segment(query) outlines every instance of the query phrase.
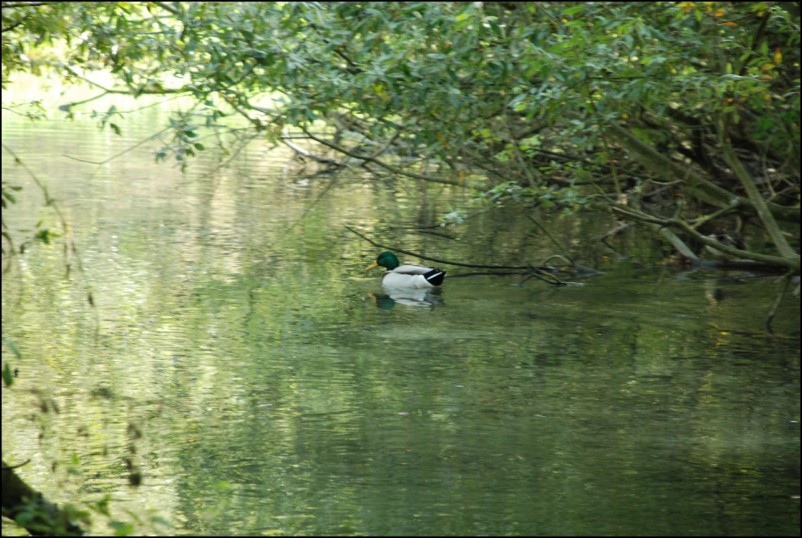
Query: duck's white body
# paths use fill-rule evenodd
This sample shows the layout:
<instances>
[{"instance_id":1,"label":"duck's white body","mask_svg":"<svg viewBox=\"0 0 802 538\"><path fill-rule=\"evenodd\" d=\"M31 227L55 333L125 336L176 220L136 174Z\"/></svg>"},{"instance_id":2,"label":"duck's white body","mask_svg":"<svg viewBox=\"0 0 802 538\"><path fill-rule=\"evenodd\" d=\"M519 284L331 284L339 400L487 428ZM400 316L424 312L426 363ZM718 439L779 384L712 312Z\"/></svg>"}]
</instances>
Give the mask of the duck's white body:
<instances>
[{"instance_id":1,"label":"duck's white body","mask_svg":"<svg viewBox=\"0 0 802 538\"><path fill-rule=\"evenodd\" d=\"M405 264L391 270L387 270L382 277L381 283L383 287L393 288L431 289L437 286L429 280L437 281L437 277L442 271L423 266L409 264Z\"/></svg>"}]
</instances>

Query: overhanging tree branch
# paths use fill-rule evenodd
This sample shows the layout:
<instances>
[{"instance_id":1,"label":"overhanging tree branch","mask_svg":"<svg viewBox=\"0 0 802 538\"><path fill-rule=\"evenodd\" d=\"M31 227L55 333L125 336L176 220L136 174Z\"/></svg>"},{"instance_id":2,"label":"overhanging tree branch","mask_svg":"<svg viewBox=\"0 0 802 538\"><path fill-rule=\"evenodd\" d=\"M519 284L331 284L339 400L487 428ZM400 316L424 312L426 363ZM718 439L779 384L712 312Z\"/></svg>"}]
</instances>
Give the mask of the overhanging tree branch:
<instances>
[{"instance_id":1,"label":"overhanging tree branch","mask_svg":"<svg viewBox=\"0 0 802 538\"><path fill-rule=\"evenodd\" d=\"M752 204L778 251L783 257L791 259L795 258L798 269L800 256L793 250L778 226L765 200L758 190L753 179L735 153L728 134L726 118L720 117L717 122L717 127L723 155L726 162L731 167L743 186Z\"/></svg>"},{"instance_id":2,"label":"overhanging tree branch","mask_svg":"<svg viewBox=\"0 0 802 538\"><path fill-rule=\"evenodd\" d=\"M418 174L406 171L388 164L374 157L359 154L341 146L315 136L305 129L301 129L310 138L334 150L354 158L368 162L371 162L393 173L421 180L455 186L466 187L478 190L482 190L482 185L466 180L462 181Z\"/></svg>"},{"instance_id":3,"label":"overhanging tree branch","mask_svg":"<svg viewBox=\"0 0 802 538\"><path fill-rule=\"evenodd\" d=\"M729 246L709 237L703 235L687 222L674 218L661 218L645 214L628 207L614 205L610 208L615 212L623 216L637 220L662 226L677 227L688 233L700 242L735 257L761 262L772 266L783 267L796 272L800 270L800 257L789 258L769 255L739 249Z\"/></svg>"},{"instance_id":4,"label":"overhanging tree branch","mask_svg":"<svg viewBox=\"0 0 802 538\"><path fill-rule=\"evenodd\" d=\"M750 208L758 212L752 199L739 196L707 180L690 167L684 166L663 155L634 135L631 131L615 124L610 124L609 128L624 145L633 152L636 157L644 166L670 180L680 179L687 185L689 193L700 200L716 207L723 208L738 205ZM800 209L796 208L765 204L767 210L777 217L787 221L800 222Z\"/></svg>"}]
</instances>

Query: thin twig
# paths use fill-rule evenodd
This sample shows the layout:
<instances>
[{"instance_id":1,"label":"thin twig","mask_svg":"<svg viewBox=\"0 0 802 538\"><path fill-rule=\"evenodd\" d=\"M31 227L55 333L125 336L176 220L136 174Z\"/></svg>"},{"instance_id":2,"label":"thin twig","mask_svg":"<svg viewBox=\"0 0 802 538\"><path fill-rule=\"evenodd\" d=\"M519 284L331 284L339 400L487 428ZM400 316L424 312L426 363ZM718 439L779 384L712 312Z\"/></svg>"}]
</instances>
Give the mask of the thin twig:
<instances>
[{"instance_id":1,"label":"thin twig","mask_svg":"<svg viewBox=\"0 0 802 538\"><path fill-rule=\"evenodd\" d=\"M25 461L19 464L15 465L8 465L4 463L2 467L3 471L13 470L24 466L31 462L30 458Z\"/></svg>"},{"instance_id":2,"label":"thin twig","mask_svg":"<svg viewBox=\"0 0 802 538\"><path fill-rule=\"evenodd\" d=\"M565 257L571 264L575 266L575 262L570 255L568 255L567 251L550 233L546 228L530 215L528 214L525 216L534 224L541 229L556 247L563 252Z\"/></svg>"},{"instance_id":3,"label":"thin twig","mask_svg":"<svg viewBox=\"0 0 802 538\"><path fill-rule=\"evenodd\" d=\"M793 272L787 272L782 278L783 282L780 290L776 297L767 317L766 324L767 331L771 334L773 334L772 323L779 307L782 299L790 283Z\"/></svg>"},{"instance_id":4,"label":"thin twig","mask_svg":"<svg viewBox=\"0 0 802 538\"><path fill-rule=\"evenodd\" d=\"M441 264L482 269L494 269L510 271L523 271L514 273L505 273L499 272L482 274L494 274L498 275L515 274L527 275L522 282L523 284L528 278L535 277L553 285L560 286L565 286L572 283L563 281L553 274L557 270L549 266L535 266L531 265L521 266L492 265L472 264L439 259L422 255L418 253L401 249L395 246L382 244L369 238L363 234L346 225L345 228L374 246L394 251Z\"/></svg>"},{"instance_id":5,"label":"thin twig","mask_svg":"<svg viewBox=\"0 0 802 538\"><path fill-rule=\"evenodd\" d=\"M146 143L157 138L172 128L171 126L165 128L146 138L101 161L94 161L75 157L68 155L62 155L66 158L79 162L96 165L104 165L120 157L125 154L134 150Z\"/></svg>"},{"instance_id":6,"label":"thin twig","mask_svg":"<svg viewBox=\"0 0 802 538\"><path fill-rule=\"evenodd\" d=\"M65 276L69 277L71 271L72 265L69 258L70 251L79 271L85 279L88 279L83 264L82 259L72 235L70 227L64 214L58 202L50 196L47 186L38 177L16 153L9 147L5 144L2 144L3 149L9 152L15 160L15 163L22 167L43 194L45 206L51 207L55 213L60 223L64 236L63 248L65 259ZM99 314L95 306L91 284L84 280L84 284L86 288L87 300L95 316L96 330L96 334L99 333L100 323L99 318Z\"/></svg>"},{"instance_id":7,"label":"thin twig","mask_svg":"<svg viewBox=\"0 0 802 538\"><path fill-rule=\"evenodd\" d=\"M470 264L446 260L425 256L415 252L405 250L392 245L388 245L377 242L369 238L361 233L346 225L345 228L374 246L390 250L422 259L442 264L465 267L485 269L520 270L528 270L533 266L486 265ZM544 266L538 268L545 271L553 270L553 268Z\"/></svg>"},{"instance_id":8,"label":"thin twig","mask_svg":"<svg viewBox=\"0 0 802 538\"><path fill-rule=\"evenodd\" d=\"M431 182L463 187L468 187L477 190L481 190L479 185L472 182L455 180L438 177L422 175L407 171L401 169L390 165L374 157L366 155L361 155L354 151L345 148L334 143L315 136L303 128L303 132L311 139L334 150L353 158L373 163L393 173L416 179L419 179Z\"/></svg>"}]
</instances>

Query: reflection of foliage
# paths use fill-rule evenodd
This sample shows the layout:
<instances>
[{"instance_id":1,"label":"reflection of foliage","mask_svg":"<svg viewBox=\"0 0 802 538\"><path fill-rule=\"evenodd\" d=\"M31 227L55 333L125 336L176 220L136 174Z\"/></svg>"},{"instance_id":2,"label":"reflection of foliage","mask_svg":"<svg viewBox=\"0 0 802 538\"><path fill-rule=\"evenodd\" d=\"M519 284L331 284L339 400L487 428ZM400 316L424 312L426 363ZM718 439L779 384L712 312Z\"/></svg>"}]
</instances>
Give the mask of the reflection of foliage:
<instances>
[{"instance_id":1,"label":"reflection of foliage","mask_svg":"<svg viewBox=\"0 0 802 538\"><path fill-rule=\"evenodd\" d=\"M111 512L110 496L104 495L98 499L57 505L47 500L32 488L4 463L3 476L3 514L34 534L57 535L79 535L91 529L99 520L113 530L116 536L127 536L153 525L168 526L161 516L148 516L125 509L125 518ZM31 405L38 411L28 416L38 431L38 439L46 453L47 441L51 442L66 432L54 424L63 413L56 399L43 391L34 389L15 396L24 399L29 393L32 397ZM127 437L126 452L121 458L129 484L134 487L139 486L143 478L138 459L137 445L143 434L140 424L143 419L129 419L124 435ZM54 460L51 466L52 478L71 488L75 487L75 481L83 478L81 459L78 454L73 454L65 466ZM103 386L90 390L90 397L95 400L99 399L106 403L113 403L118 399L113 392ZM77 435L88 437L95 425L78 424ZM6 339L3 344L11 344ZM6 361L4 369L9 367Z\"/></svg>"}]
</instances>

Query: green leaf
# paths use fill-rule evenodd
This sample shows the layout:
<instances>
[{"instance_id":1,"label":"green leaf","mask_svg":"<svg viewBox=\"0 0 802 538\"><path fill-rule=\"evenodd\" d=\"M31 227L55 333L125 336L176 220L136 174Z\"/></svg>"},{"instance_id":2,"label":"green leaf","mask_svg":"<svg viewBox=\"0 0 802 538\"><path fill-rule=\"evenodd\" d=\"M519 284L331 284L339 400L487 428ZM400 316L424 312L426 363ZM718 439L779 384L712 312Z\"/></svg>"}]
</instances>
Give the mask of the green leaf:
<instances>
[{"instance_id":1,"label":"green leaf","mask_svg":"<svg viewBox=\"0 0 802 538\"><path fill-rule=\"evenodd\" d=\"M2 374L4 385L7 387L11 387L14 382L14 376L10 366L7 361L4 365Z\"/></svg>"},{"instance_id":2,"label":"green leaf","mask_svg":"<svg viewBox=\"0 0 802 538\"><path fill-rule=\"evenodd\" d=\"M563 10L563 15L567 17L571 17L575 15L584 11L585 10L585 6L581 5L576 5L574 6L573 6Z\"/></svg>"},{"instance_id":3,"label":"green leaf","mask_svg":"<svg viewBox=\"0 0 802 538\"><path fill-rule=\"evenodd\" d=\"M134 528L133 524L126 522L113 520L109 522L109 526L114 529L114 536L129 536L134 532Z\"/></svg>"},{"instance_id":4,"label":"green leaf","mask_svg":"<svg viewBox=\"0 0 802 538\"><path fill-rule=\"evenodd\" d=\"M3 337L3 343L8 346L17 358L22 358L22 355L16 347L12 340L9 339L5 337Z\"/></svg>"},{"instance_id":5,"label":"green leaf","mask_svg":"<svg viewBox=\"0 0 802 538\"><path fill-rule=\"evenodd\" d=\"M34 237L38 240L42 241L45 244L50 244L51 233L48 229L41 229L36 233Z\"/></svg>"}]
</instances>

